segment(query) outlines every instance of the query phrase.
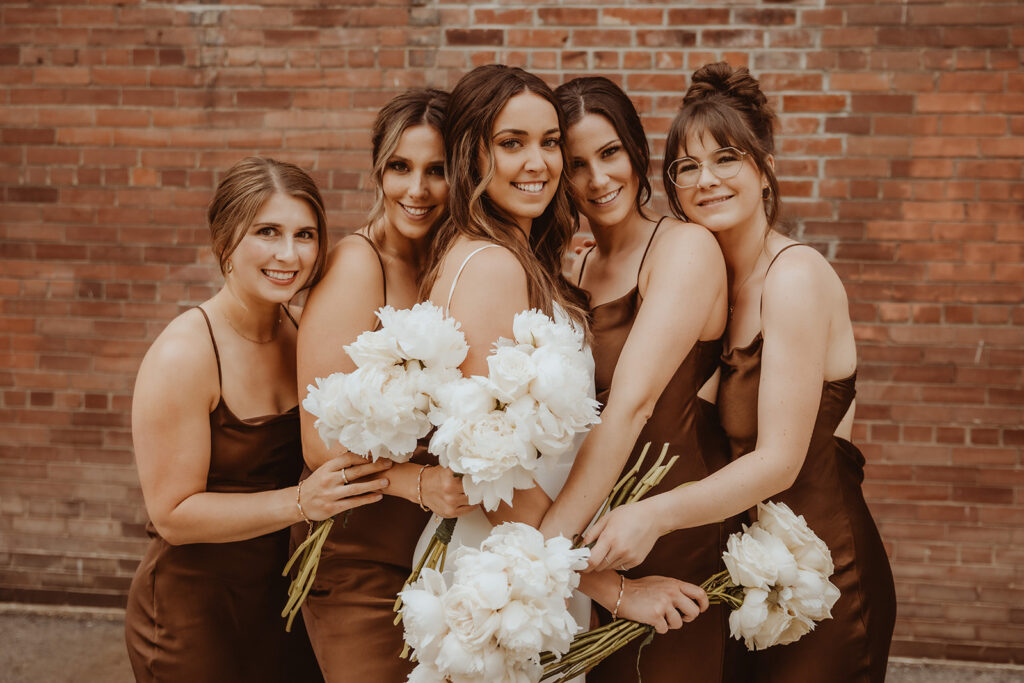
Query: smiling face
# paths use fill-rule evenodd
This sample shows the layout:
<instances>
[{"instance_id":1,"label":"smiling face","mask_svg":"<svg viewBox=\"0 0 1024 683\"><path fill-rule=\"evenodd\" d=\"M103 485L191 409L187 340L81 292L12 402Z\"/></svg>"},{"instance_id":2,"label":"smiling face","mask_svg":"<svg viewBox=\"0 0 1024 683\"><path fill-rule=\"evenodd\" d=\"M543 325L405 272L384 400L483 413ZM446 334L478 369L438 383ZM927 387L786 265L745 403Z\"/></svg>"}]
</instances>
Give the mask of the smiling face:
<instances>
[{"instance_id":1,"label":"smiling face","mask_svg":"<svg viewBox=\"0 0 1024 683\"><path fill-rule=\"evenodd\" d=\"M614 126L604 116L597 114L587 114L575 124L570 127L567 133L567 147L570 166L569 176L574 200L579 211L586 216L591 225L605 227L620 224L635 212L639 182L629 157Z\"/></svg>"},{"instance_id":2,"label":"smiling face","mask_svg":"<svg viewBox=\"0 0 1024 683\"><path fill-rule=\"evenodd\" d=\"M687 218L716 232L738 227L753 226L755 230L766 231L768 223L761 191L768 183L749 156L743 158L741 167L734 177L724 179L717 177L709 168L712 161L721 160L719 152L723 146L709 133L705 131L700 135L692 134L686 138L686 146L677 150L677 157L687 156L701 163L699 177L694 186L685 188L672 187Z\"/></svg>"},{"instance_id":3,"label":"smiling face","mask_svg":"<svg viewBox=\"0 0 1024 683\"><path fill-rule=\"evenodd\" d=\"M307 202L281 193L275 193L262 205L236 248L230 255L231 269L225 279L237 294L274 303L286 303L303 287L312 275L318 252L318 231L316 215Z\"/></svg>"},{"instance_id":4,"label":"smiling face","mask_svg":"<svg viewBox=\"0 0 1024 683\"><path fill-rule=\"evenodd\" d=\"M486 189L486 193L494 204L513 217L528 234L533 219L541 216L555 195L563 167L558 116L552 103L528 90L510 98L495 120L490 145L494 160L493 175ZM486 171L488 163L487 154L483 152L479 161L481 170Z\"/></svg>"},{"instance_id":5,"label":"smiling face","mask_svg":"<svg viewBox=\"0 0 1024 683\"><path fill-rule=\"evenodd\" d=\"M427 125L416 125L408 128L402 133L394 152L387 160L381 180L384 202L384 212L389 224L408 240L418 240L424 238L443 215L449 189L444 174L444 151L442 137L436 129Z\"/></svg>"}]
</instances>

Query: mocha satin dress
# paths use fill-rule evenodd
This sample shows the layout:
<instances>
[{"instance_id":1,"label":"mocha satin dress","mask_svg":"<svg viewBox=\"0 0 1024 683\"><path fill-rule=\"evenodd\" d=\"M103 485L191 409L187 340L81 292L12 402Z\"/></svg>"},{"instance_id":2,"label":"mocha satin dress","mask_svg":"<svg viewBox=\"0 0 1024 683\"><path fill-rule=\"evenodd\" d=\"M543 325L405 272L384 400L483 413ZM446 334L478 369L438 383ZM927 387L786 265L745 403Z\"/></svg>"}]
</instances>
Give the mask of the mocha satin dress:
<instances>
[{"instance_id":1,"label":"mocha satin dress","mask_svg":"<svg viewBox=\"0 0 1024 683\"><path fill-rule=\"evenodd\" d=\"M728 463L728 447L718 422L714 406L698 397L697 392L716 370L721 350L721 340L698 341L676 370L640 434L622 473L633 466L646 442L652 442L640 474L653 464L664 443L669 443L668 455L681 456L662 482L647 494L649 498L684 483L702 479ZM740 643L729 638L727 609L715 604L691 623L655 637L641 652L639 639L609 657L587 674L587 683L631 683L641 680L637 674L638 658L643 683L677 683L683 680L704 683L742 680L747 657ZM642 564L625 572L628 578L658 575L680 579L697 585L724 568L721 558L727 536L741 528L736 516L723 523L675 531L660 538ZM643 302L637 286L621 297L591 308L597 396L602 405L606 404L616 365ZM608 623L612 615L594 602L601 623ZM652 242L660 223L651 234Z\"/></svg>"},{"instance_id":2,"label":"mocha satin dress","mask_svg":"<svg viewBox=\"0 0 1024 683\"><path fill-rule=\"evenodd\" d=\"M787 504L797 515L803 515L811 529L829 546L836 570L830 579L842 592L832 611L832 619L820 621L814 630L793 644L774 646L755 654L753 672L755 681L815 683L873 682L884 680L896 611L893 577L883 543L862 494L865 458L851 442L833 435L855 397L855 373L844 379L825 381L806 459L793 485L769 500ZM762 350L765 342L760 333L745 347L735 347L722 356L722 371L718 395L719 412L735 459L755 449L757 437L757 410Z\"/></svg>"},{"instance_id":3,"label":"mocha satin dress","mask_svg":"<svg viewBox=\"0 0 1024 683\"><path fill-rule=\"evenodd\" d=\"M353 509L337 517L323 548L315 580L302 608L303 619L323 674L328 683L403 683L416 664L399 657L404 646L402 625L394 625L394 602L412 568L414 548L430 516L415 503L386 494L381 501ZM423 464L436 462L421 447L412 461ZM306 529L298 525L293 530L293 546L305 537ZM367 241L381 259L375 244L360 233L353 234ZM386 303L386 274L381 260L381 274L385 276L384 299Z\"/></svg>"},{"instance_id":4,"label":"mocha satin dress","mask_svg":"<svg viewBox=\"0 0 1024 683\"><path fill-rule=\"evenodd\" d=\"M288 557L289 529L282 530L243 541L173 545L166 542L149 522L147 529L151 541L130 586L126 615L126 638L130 662L137 681L203 683L207 682L270 683L322 681L309 642L302 627L286 634L281 613L287 599L287 581L281 574ZM252 493L294 486L302 467L298 406L281 414L242 420L231 411L222 396L209 418L211 441L207 492ZM200 307L210 331L220 379L221 361L208 317Z\"/></svg>"}]
</instances>

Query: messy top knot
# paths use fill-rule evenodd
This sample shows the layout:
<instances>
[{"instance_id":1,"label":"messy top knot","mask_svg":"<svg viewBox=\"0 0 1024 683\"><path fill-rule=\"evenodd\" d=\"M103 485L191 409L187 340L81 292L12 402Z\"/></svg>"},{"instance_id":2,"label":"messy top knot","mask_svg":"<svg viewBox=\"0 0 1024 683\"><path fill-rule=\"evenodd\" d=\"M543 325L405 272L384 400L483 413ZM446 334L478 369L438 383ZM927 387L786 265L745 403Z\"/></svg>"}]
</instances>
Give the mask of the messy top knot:
<instances>
[{"instance_id":1,"label":"messy top knot","mask_svg":"<svg viewBox=\"0 0 1024 683\"><path fill-rule=\"evenodd\" d=\"M774 153L774 130L775 117L758 82L745 67L733 68L725 61L701 66L694 73L680 109L667 134L663 171L663 179L673 213L678 217L686 219L677 193L673 191L668 168L676 158L687 155L686 142L691 136L699 137L706 133L711 135L719 145L735 147L749 154L758 169L767 179L769 193L765 201L765 210L769 226L775 227L780 209L778 182L769 159Z\"/></svg>"}]
</instances>

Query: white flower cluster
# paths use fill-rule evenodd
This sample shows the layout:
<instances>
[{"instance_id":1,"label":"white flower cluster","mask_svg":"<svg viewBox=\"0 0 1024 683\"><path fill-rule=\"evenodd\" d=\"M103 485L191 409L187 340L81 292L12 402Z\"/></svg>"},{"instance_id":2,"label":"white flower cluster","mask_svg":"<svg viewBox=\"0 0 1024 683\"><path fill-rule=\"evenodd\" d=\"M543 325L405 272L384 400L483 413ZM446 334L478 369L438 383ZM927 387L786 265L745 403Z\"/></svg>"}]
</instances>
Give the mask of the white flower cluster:
<instances>
[{"instance_id":1,"label":"white flower cluster","mask_svg":"<svg viewBox=\"0 0 1024 683\"><path fill-rule=\"evenodd\" d=\"M443 385L461 377L458 368L469 350L458 322L444 314L441 308L425 301L409 309L397 310L387 305L376 312L382 325L376 330L362 333L353 343L343 347L358 368L351 373L335 373L309 386L302 406L317 418L315 425L322 440L329 445L337 442L353 453L404 462L411 457L418 439L427 435L432 427L428 417L431 396Z\"/></svg>"},{"instance_id":2,"label":"white flower cluster","mask_svg":"<svg viewBox=\"0 0 1024 683\"><path fill-rule=\"evenodd\" d=\"M592 384L582 332L562 310L556 308L554 320L536 309L516 314L513 324L514 339L499 339L488 359L488 377L466 377L439 388L429 418L438 428L431 439L429 451L439 457L439 463L464 476L463 485L471 504L482 503L487 510L496 509L501 499L510 503L515 489L531 487L540 458L556 459L571 447L576 435L598 422L598 403L589 395Z\"/></svg>"},{"instance_id":3,"label":"white flower cluster","mask_svg":"<svg viewBox=\"0 0 1024 683\"><path fill-rule=\"evenodd\" d=\"M425 568L417 581L401 593L405 640L415 651L418 664L407 680L412 683L537 683L543 672L538 659L542 651L565 653L579 628L565 604L579 582L578 572L586 567L589 549L573 549L569 540L560 536L546 541L540 531L522 523L504 523L493 530L478 550L464 545L453 553L454 573L449 587L440 572Z\"/></svg>"},{"instance_id":4,"label":"white flower cluster","mask_svg":"<svg viewBox=\"0 0 1024 683\"><path fill-rule=\"evenodd\" d=\"M731 534L723 558L733 583L744 588L744 603L730 614L729 622L732 637L744 640L747 648L761 650L774 645L794 642L813 629L816 621L831 618L831 609L841 594L838 588L828 580L834 570L830 549L808 526L802 515L798 516L784 503L759 503L758 508L758 521L741 533Z\"/></svg>"}]
</instances>

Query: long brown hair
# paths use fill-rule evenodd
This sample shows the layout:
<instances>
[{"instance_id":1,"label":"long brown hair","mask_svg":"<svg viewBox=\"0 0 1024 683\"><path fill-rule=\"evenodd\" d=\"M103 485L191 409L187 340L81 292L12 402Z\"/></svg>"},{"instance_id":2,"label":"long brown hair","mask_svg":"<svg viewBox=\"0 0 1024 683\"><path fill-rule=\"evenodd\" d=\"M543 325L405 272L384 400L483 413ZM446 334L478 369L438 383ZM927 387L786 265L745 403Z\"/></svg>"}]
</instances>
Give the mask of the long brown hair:
<instances>
[{"instance_id":1,"label":"long brown hair","mask_svg":"<svg viewBox=\"0 0 1024 683\"><path fill-rule=\"evenodd\" d=\"M222 274L226 273L226 264L246 233L262 205L277 192L307 202L316 217L318 250L312 273L303 288L311 287L322 277L326 264L329 238L324 204L318 188L310 175L294 164L263 157L246 157L232 166L222 179L208 208L208 221L211 233L212 249L217 258Z\"/></svg>"},{"instance_id":2,"label":"long brown hair","mask_svg":"<svg viewBox=\"0 0 1024 683\"><path fill-rule=\"evenodd\" d=\"M587 114L596 114L602 116L612 125L629 159L638 183L635 205L641 216L645 216L644 207L650 199L652 191L648 175L650 164L650 150L648 140L634 105L625 92L609 79L601 76L576 78L556 88L555 93L566 119L566 125L570 127L579 122Z\"/></svg>"},{"instance_id":3,"label":"long brown hair","mask_svg":"<svg viewBox=\"0 0 1024 683\"><path fill-rule=\"evenodd\" d=\"M575 322L587 329L586 314L581 291L571 285L561 274L563 259L575 229L575 211L568 194L565 153L562 146L563 167L554 196L542 215L534 219L527 246L518 236L522 234L513 217L496 205L486 193L495 165L492 136L495 121L509 100L520 93L530 92L548 101L556 111L560 132L565 130L564 119L553 92L543 80L520 68L493 64L476 68L461 78L451 92L444 132L447 177L449 181L449 218L441 225L433 242L429 262L420 292L426 297L439 275L444 258L459 235L502 245L514 254L526 273L530 306L552 314L552 301L560 304ZM481 167L481 153L487 155L486 174Z\"/></svg>"},{"instance_id":4,"label":"long brown hair","mask_svg":"<svg viewBox=\"0 0 1024 683\"><path fill-rule=\"evenodd\" d=\"M680 149L685 150L685 141L689 135L707 132L723 147L733 146L749 154L758 169L768 180L769 195L764 202L769 227L775 229L781 207L778 180L767 158L774 153L774 124L776 118L758 82L744 66L734 69L727 63L720 62L701 66L694 73L680 109L667 134L662 176L672 213L679 218L686 218L670 177L670 167Z\"/></svg>"},{"instance_id":5,"label":"long brown hair","mask_svg":"<svg viewBox=\"0 0 1024 683\"><path fill-rule=\"evenodd\" d=\"M371 140L372 146L372 163L371 178L375 195L375 202L368 215L367 222L372 232L384 215L385 200L383 192L383 176L389 160L397 148L402 135L407 129L420 125L426 125L433 128L441 135L444 127L445 113L449 98L448 93L441 90L424 88L422 89L411 89L394 97L380 110L374 124ZM443 222L446 214L442 214L437 223Z\"/></svg>"}]
</instances>

